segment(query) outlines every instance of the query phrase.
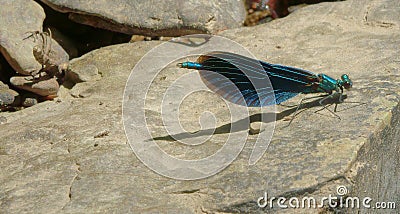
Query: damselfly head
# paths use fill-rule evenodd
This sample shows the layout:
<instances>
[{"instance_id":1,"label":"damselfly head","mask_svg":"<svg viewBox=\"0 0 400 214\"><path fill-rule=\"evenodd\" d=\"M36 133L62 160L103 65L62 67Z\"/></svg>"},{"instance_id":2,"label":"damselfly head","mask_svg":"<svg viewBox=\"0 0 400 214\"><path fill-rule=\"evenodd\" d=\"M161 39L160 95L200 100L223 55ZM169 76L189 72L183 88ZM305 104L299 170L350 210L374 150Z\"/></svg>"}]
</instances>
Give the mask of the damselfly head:
<instances>
[{"instance_id":1,"label":"damselfly head","mask_svg":"<svg viewBox=\"0 0 400 214\"><path fill-rule=\"evenodd\" d=\"M341 85L346 89L350 89L352 86L352 82L348 75L347 74L343 74L341 77Z\"/></svg>"}]
</instances>

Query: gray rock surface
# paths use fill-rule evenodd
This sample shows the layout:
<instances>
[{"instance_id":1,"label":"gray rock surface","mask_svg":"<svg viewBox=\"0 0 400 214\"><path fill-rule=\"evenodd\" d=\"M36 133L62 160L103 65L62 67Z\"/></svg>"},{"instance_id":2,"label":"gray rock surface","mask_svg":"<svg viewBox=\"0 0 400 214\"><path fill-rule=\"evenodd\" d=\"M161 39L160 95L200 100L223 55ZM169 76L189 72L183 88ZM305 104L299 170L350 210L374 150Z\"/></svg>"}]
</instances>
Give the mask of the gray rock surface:
<instances>
[{"instance_id":1,"label":"gray rock surface","mask_svg":"<svg viewBox=\"0 0 400 214\"><path fill-rule=\"evenodd\" d=\"M370 140L371 142L363 147L359 152L359 156L352 168L352 171L359 172L354 180L356 184L351 194L352 197L357 196L362 199L368 197L373 198L373 201L370 203L371 207L376 207L375 202L380 202L383 207L388 207L385 209L379 209L383 213L394 213L399 210L398 205L400 202L400 179L399 181L400 173L398 167L400 164L400 146L399 142L400 136L400 104L398 104L385 119L387 119L386 123L378 133L376 136L371 136ZM362 207L361 209L348 209L347 213L370 213L371 209ZM393 209L394 206L398 209Z\"/></svg>"},{"instance_id":2,"label":"gray rock surface","mask_svg":"<svg viewBox=\"0 0 400 214\"><path fill-rule=\"evenodd\" d=\"M86 1L52 0L41 0L54 9L66 13L70 13L69 17L74 21L96 27L129 34L138 34L152 36L177 36L196 33L215 33L219 31L238 27L242 26L246 14L243 2L240 0L226 0L200 1L196 0L160 1L153 0L147 1L136 0L100 1L96 0Z\"/></svg>"},{"instance_id":3,"label":"gray rock surface","mask_svg":"<svg viewBox=\"0 0 400 214\"><path fill-rule=\"evenodd\" d=\"M12 104L14 102L15 98L18 94L16 91L12 90L5 84L0 81L0 110L2 106L6 106Z\"/></svg>"},{"instance_id":4,"label":"gray rock surface","mask_svg":"<svg viewBox=\"0 0 400 214\"><path fill-rule=\"evenodd\" d=\"M76 84L72 89L61 88L59 100L41 103L18 112L1 112L0 147L0 209L15 213L27 212L74 213L97 212L144 213L163 212L177 213L224 212L262 212L267 210L258 208L256 201L267 191L269 196L314 196L318 198L336 194L337 185L352 187L351 180L355 181L355 187L367 184L356 182L358 169L353 166L358 160L357 155L361 148L373 144L370 136L377 136L399 115L389 113L399 102L400 72L398 11L385 13L384 20L367 14L379 14L383 8L393 8L395 3L383 0L367 1L350 1L326 3L309 6L297 11L285 18L251 28L243 28L226 31L223 35L245 46L260 59L276 63L286 64L337 77L347 72L354 81L354 88L346 93L349 101L368 102L363 106L345 102L339 106L341 120L330 116L313 113L317 108L308 109L296 117L290 127L285 128L284 114L278 112L276 129L270 147L257 164L249 166L248 161L256 135L249 136L245 149L234 163L217 175L199 181L177 181L160 176L149 169L137 159L127 143L121 117L122 95L127 78L137 61L159 42L142 42L106 47L89 53L74 61L71 68L74 73L81 73L89 66L93 68L86 82ZM229 133L223 128L230 124L226 117L226 110L218 97L207 94L192 97L186 102L183 123L191 131L198 129L198 113L206 110L213 111L218 119L218 133L205 146L199 147L200 151L187 150L184 146L174 144L163 129L157 102L163 97L161 93L170 82L186 72L170 65L152 85L146 112L149 127L161 147L178 156L184 154L205 155L216 151ZM397 188L391 181L396 178L389 176L381 181L388 189ZM286 104L297 104L302 95L291 100ZM292 209L280 210L273 208L277 212L292 213ZM314 209L301 211L315 213L326 210ZM384 26L374 23L392 23ZM286 108L277 106L283 113ZM102 77L91 78L96 73ZM381 189L383 194L392 192ZM257 111L251 110L255 116Z\"/></svg>"}]
</instances>

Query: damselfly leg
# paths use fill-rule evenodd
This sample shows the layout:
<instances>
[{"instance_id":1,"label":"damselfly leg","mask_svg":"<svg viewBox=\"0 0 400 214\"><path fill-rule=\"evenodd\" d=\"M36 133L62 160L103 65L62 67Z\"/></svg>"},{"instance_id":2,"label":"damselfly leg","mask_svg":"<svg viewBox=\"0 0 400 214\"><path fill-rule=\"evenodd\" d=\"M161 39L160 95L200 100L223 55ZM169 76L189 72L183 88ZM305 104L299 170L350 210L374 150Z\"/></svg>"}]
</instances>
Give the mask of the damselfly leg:
<instances>
[{"instance_id":1,"label":"damselfly leg","mask_svg":"<svg viewBox=\"0 0 400 214\"><path fill-rule=\"evenodd\" d=\"M331 112L331 113L344 111L358 106L367 104L367 103L352 101L345 101L346 95L343 94L339 92L337 92L335 93L330 95L320 101L320 105L323 107L320 109L315 111L315 113L317 113L325 109L326 109ZM339 110L339 111L337 110L338 104L344 104L342 103L353 104L359 104L350 107ZM335 104L334 109L332 112L328 107L329 107L334 104ZM327 99L331 99L331 100L328 104L324 104L324 103ZM339 118L340 120L340 117Z\"/></svg>"},{"instance_id":2,"label":"damselfly leg","mask_svg":"<svg viewBox=\"0 0 400 214\"><path fill-rule=\"evenodd\" d=\"M287 126L291 126L290 125L293 121L296 116L296 115L300 113L299 111L301 108L304 101L317 98L325 97L328 95L316 95L318 96L306 97L302 98L299 102L296 109L293 114L294 115L290 116L291 118Z\"/></svg>"}]
</instances>

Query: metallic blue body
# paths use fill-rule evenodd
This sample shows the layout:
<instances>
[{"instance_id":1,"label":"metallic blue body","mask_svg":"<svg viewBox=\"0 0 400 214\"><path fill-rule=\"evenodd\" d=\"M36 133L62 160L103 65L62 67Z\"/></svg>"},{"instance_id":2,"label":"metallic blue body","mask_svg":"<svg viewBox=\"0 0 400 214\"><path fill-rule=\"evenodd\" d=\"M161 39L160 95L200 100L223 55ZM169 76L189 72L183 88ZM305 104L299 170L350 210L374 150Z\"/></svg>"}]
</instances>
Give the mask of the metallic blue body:
<instances>
[{"instance_id":1,"label":"metallic blue body","mask_svg":"<svg viewBox=\"0 0 400 214\"><path fill-rule=\"evenodd\" d=\"M202 67L202 65L198 63L194 62L183 62L182 65L183 68L197 69L201 69Z\"/></svg>"}]
</instances>

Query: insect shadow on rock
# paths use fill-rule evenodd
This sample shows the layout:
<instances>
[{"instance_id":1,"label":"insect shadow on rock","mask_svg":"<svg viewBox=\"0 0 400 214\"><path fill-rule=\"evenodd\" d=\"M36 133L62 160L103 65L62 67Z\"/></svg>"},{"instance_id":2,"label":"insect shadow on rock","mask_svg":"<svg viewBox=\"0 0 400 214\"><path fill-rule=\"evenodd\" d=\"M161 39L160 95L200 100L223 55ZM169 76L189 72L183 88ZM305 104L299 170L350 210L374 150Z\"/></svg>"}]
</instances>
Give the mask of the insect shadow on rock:
<instances>
[{"instance_id":1,"label":"insect shadow on rock","mask_svg":"<svg viewBox=\"0 0 400 214\"><path fill-rule=\"evenodd\" d=\"M234 122L225 124L215 128L216 129L201 130L205 133L209 133L210 131L214 131L214 135L232 133L246 130L242 129L232 129L232 127L241 127L234 124L240 124L244 121L248 121L251 123L257 122L261 122L268 123L281 120L285 120L289 115L293 114L297 111L306 110L310 108L321 106L320 101L324 99L324 104L327 105L339 104L343 102L339 102L337 94L336 96L325 99L327 97L321 97L317 99L307 102L305 102L300 106L295 105L281 112L277 113L270 113L272 112L264 113L258 113L251 115L247 118L242 119ZM187 133L178 133L180 134L160 136L152 138L152 140L160 140L173 141L177 141L191 137L191 135ZM341 99L345 100L348 96L344 94ZM264 118L268 118L270 120L265 120ZM316 98L315 96L310 98ZM284 126L288 127L289 125ZM271 118L275 118L274 120Z\"/></svg>"},{"instance_id":2,"label":"insect shadow on rock","mask_svg":"<svg viewBox=\"0 0 400 214\"><path fill-rule=\"evenodd\" d=\"M197 34L193 35L190 35L182 37L174 38L168 42L180 44L191 47L199 47L209 42L212 37L211 35L201 34Z\"/></svg>"}]
</instances>

